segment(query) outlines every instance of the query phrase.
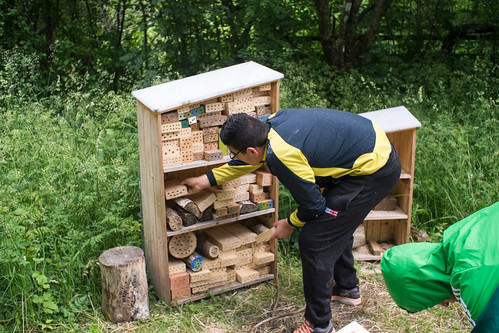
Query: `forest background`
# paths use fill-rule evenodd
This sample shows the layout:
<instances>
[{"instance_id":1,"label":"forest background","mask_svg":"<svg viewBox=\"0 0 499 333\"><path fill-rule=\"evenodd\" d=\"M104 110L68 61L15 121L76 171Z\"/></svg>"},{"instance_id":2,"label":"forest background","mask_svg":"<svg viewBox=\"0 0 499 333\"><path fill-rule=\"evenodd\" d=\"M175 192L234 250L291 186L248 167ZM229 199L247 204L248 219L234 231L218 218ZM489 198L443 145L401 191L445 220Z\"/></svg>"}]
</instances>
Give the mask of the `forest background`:
<instances>
[{"instance_id":1,"label":"forest background","mask_svg":"<svg viewBox=\"0 0 499 333\"><path fill-rule=\"evenodd\" d=\"M281 107L326 107L359 113L402 105L408 108L423 124L418 133L412 224L430 234L430 240L438 240L445 227L499 199L499 135L497 61L499 3L494 0L471 1L443 0L312 1L280 0L190 0L0 0L0 328L6 331L79 330L100 308L100 275L97 258L105 249L125 245L142 246L136 115L131 91L250 60L279 71L285 75L281 83ZM292 240L280 243L280 257L297 258L296 243ZM294 201L282 189L280 216L285 216L293 207Z\"/></svg>"}]
</instances>

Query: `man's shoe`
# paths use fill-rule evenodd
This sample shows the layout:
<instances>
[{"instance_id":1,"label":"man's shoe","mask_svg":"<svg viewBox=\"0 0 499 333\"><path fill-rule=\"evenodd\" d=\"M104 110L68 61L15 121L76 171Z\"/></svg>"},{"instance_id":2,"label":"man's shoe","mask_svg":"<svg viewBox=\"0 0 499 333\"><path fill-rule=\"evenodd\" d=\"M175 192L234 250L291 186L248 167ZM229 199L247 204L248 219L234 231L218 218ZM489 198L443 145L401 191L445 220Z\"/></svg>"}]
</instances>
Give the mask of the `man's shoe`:
<instances>
[{"instance_id":1,"label":"man's shoe","mask_svg":"<svg viewBox=\"0 0 499 333\"><path fill-rule=\"evenodd\" d=\"M329 321L328 326L324 328L321 328L315 327L315 325L311 323L307 320L305 320L305 322L298 328L293 332L296 333L335 333L335 330L333 326L331 321Z\"/></svg>"},{"instance_id":2,"label":"man's shoe","mask_svg":"<svg viewBox=\"0 0 499 333\"><path fill-rule=\"evenodd\" d=\"M359 305L361 302L361 297L359 288L357 286L351 289L344 289L340 287L336 286L333 289L332 301L338 301L344 304L351 305L356 306L354 305Z\"/></svg>"}]
</instances>

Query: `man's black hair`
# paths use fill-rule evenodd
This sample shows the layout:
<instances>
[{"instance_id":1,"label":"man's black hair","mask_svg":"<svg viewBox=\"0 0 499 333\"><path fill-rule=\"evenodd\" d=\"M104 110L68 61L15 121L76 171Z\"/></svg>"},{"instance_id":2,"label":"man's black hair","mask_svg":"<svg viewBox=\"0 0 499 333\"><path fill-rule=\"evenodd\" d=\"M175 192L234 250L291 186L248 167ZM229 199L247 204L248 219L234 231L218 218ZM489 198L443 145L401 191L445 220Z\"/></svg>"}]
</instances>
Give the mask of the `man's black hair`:
<instances>
[{"instance_id":1,"label":"man's black hair","mask_svg":"<svg viewBox=\"0 0 499 333\"><path fill-rule=\"evenodd\" d=\"M266 123L259 120L244 113L230 115L221 127L220 136L221 140L225 145L229 145L238 150L243 150L249 147L259 147L265 145L267 138L268 128Z\"/></svg>"}]
</instances>

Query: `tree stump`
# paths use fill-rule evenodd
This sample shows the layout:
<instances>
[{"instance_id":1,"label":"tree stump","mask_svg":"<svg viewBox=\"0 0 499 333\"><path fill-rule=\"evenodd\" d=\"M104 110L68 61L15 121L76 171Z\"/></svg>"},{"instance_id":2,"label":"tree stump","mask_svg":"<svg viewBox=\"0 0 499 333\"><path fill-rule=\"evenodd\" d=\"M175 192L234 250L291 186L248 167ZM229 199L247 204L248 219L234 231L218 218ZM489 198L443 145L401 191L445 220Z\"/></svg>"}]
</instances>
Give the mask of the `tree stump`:
<instances>
[{"instance_id":1,"label":"tree stump","mask_svg":"<svg viewBox=\"0 0 499 333\"><path fill-rule=\"evenodd\" d=\"M101 272L102 298L102 311L107 320L116 323L132 321L141 318L146 318L149 316L148 293L148 287L145 266L145 260L143 250L134 246L124 246L110 249L102 253L99 257L99 261Z\"/></svg>"}]
</instances>

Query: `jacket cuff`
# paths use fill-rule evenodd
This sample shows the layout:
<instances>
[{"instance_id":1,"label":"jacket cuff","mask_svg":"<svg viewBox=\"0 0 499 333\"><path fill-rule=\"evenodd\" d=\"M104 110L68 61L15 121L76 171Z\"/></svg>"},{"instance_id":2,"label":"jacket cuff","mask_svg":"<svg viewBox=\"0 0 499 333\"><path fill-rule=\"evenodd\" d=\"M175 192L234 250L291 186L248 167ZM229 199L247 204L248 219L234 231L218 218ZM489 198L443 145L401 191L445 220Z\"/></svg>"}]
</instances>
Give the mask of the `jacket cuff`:
<instances>
[{"instance_id":1,"label":"jacket cuff","mask_svg":"<svg viewBox=\"0 0 499 333\"><path fill-rule=\"evenodd\" d=\"M288 218L288 220L287 220L290 225L296 228L298 227L299 228L303 227L306 223L299 220L299 219L297 216L297 210L295 210Z\"/></svg>"},{"instance_id":2,"label":"jacket cuff","mask_svg":"<svg viewBox=\"0 0 499 333\"><path fill-rule=\"evenodd\" d=\"M210 183L210 186L214 186L218 185L214 176L213 172L211 171L207 172L206 174Z\"/></svg>"}]
</instances>

